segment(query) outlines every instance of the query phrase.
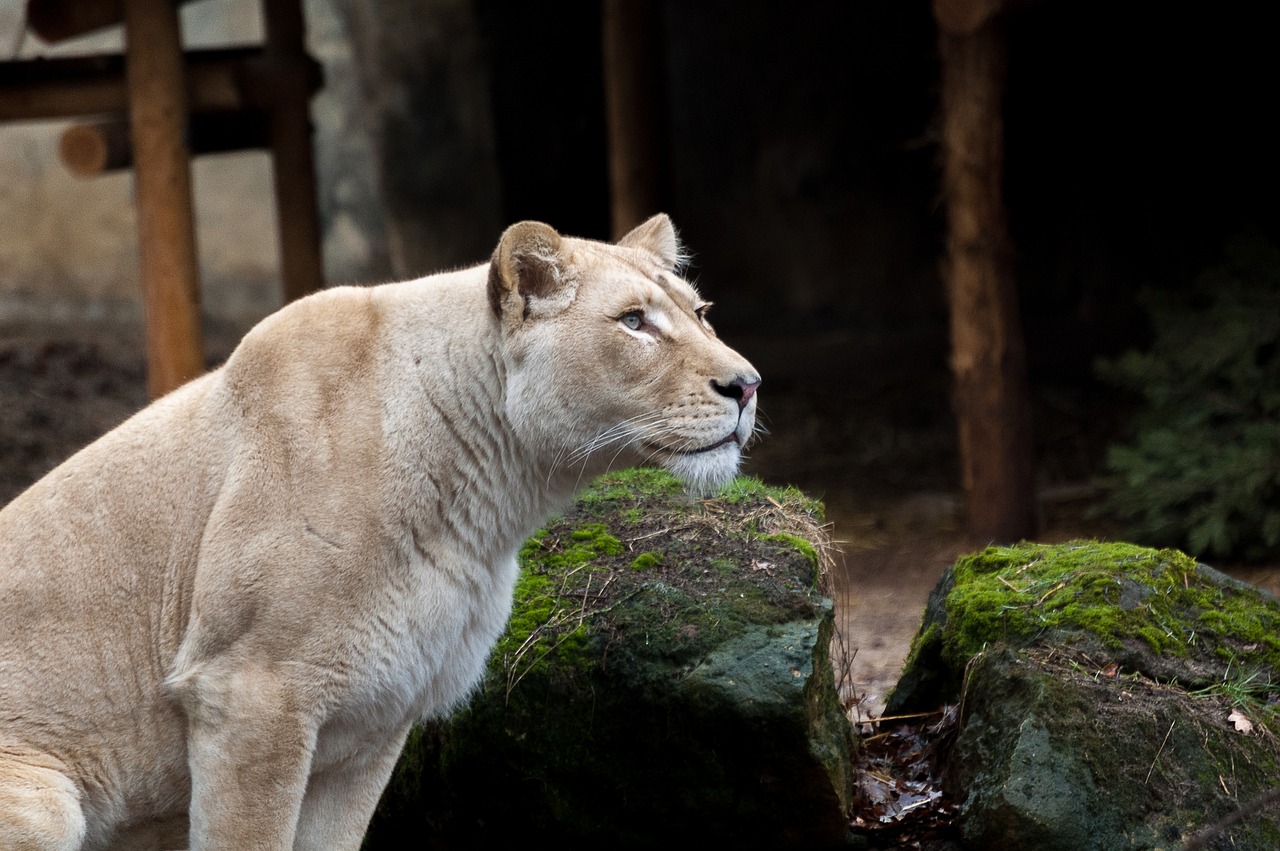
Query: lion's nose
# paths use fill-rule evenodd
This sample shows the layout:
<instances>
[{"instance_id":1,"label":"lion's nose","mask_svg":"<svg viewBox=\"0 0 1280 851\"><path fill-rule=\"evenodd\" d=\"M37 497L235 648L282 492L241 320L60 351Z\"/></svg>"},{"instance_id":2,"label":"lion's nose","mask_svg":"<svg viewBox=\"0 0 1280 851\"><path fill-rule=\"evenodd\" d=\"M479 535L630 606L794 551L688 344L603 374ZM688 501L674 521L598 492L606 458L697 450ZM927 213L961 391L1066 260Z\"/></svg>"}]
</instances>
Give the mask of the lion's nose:
<instances>
[{"instance_id":1,"label":"lion's nose","mask_svg":"<svg viewBox=\"0 0 1280 851\"><path fill-rule=\"evenodd\" d=\"M738 375L727 383L723 383L713 380L711 383L714 390L723 396L736 399L740 410L745 407L760 385L761 381L759 375Z\"/></svg>"}]
</instances>

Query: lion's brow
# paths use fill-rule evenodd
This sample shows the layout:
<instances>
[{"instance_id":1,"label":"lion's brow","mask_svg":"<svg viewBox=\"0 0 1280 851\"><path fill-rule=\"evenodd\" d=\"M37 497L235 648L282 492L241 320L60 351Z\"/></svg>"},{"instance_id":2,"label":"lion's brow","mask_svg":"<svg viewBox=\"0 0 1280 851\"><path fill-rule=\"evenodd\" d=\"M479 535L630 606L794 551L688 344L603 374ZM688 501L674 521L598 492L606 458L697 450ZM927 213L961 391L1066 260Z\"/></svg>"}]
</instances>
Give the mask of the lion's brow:
<instances>
[{"instance_id":1,"label":"lion's brow","mask_svg":"<svg viewBox=\"0 0 1280 851\"><path fill-rule=\"evenodd\" d=\"M660 273L651 278L673 302L692 315L694 307L688 296L687 292L681 290L666 274ZM692 285L686 285L691 289Z\"/></svg>"}]
</instances>

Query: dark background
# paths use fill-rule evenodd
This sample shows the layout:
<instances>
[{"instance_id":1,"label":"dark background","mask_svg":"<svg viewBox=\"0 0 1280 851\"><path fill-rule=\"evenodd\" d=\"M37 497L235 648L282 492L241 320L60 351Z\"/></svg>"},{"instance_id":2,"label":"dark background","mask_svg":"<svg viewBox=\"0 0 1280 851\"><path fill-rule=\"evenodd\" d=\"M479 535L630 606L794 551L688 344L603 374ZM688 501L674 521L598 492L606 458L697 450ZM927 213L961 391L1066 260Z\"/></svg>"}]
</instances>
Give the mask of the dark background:
<instances>
[{"instance_id":1,"label":"dark background","mask_svg":"<svg viewBox=\"0 0 1280 851\"><path fill-rule=\"evenodd\" d=\"M662 2L664 126L672 172L662 194L694 255L693 277L717 305L714 315L721 332L756 361L765 375L764 408L775 416L775 439L792 440L810 412L827 418L803 448L763 448L765 466L783 465L790 478L828 493L843 475L889 490L957 489L948 398L946 300L939 272L943 218L939 194L936 29L927 2ZM1155 1L1116 4L1047 2L1022 5L1009 14L1005 192L1016 253L1015 270L1027 343L1041 478L1053 482L1088 478L1112 434L1123 428L1125 399L1094 379L1094 360L1146 342L1150 331L1135 298L1145 287L1180 289L1219 258L1229 236L1251 229L1276 237L1280 134L1276 131L1274 33L1251 3L1228 3L1179 12ZM599 3L543 5L477 0L476 24L486 50L502 223L533 217L580 236L608 237L609 221ZM861 442L857 462L830 458ZM859 433L860 417L877 437Z\"/></svg>"}]
</instances>

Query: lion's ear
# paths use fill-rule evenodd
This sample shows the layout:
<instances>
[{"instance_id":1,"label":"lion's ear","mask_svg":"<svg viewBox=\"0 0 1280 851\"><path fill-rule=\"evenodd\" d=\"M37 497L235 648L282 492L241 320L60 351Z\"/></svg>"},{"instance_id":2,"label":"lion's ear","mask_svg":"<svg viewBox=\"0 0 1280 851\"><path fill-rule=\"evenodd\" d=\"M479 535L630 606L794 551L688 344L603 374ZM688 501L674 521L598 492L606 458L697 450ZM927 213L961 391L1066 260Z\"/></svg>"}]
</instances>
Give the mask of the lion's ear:
<instances>
[{"instance_id":1,"label":"lion's ear","mask_svg":"<svg viewBox=\"0 0 1280 851\"><path fill-rule=\"evenodd\" d=\"M660 212L636 227L616 242L620 246L645 250L655 255L668 270L675 271L684 261L682 250L673 224L666 214Z\"/></svg>"},{"instance_id":2,"label":"lion's ear","mask_svg":"<svg viewBox=\"0 0 1280 851\"><path fill-rule=\"evenodd\" d=\"M561 251L562 237L548 225L539 222L525 221L510 226L503 234L491 259L489 277L489 300L496 315L512 315L522 319L536 313L553 313L567 306L572 300L576 287Z\"/></svg>"}]
</instances>

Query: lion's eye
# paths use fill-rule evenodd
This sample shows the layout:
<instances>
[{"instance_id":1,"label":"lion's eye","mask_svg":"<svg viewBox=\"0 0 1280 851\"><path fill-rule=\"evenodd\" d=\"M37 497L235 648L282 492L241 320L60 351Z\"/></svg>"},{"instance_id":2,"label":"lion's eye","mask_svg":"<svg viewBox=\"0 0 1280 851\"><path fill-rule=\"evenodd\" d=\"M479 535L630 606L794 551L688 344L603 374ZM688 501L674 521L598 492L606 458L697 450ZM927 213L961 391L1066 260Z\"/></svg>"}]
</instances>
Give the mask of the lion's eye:
<instances>
[{"instance_id":1,"label":"lion's eye","mask_svg":"<svg viewBox=\"0 0 1280 851\"><path fill-rule=\"evenodd\" d=\"M643 312L639 311L632 311L621 316L619 320L625 327L633 331L638 331L645 323L645 318Z\"/></svg>"}]
</instances>

